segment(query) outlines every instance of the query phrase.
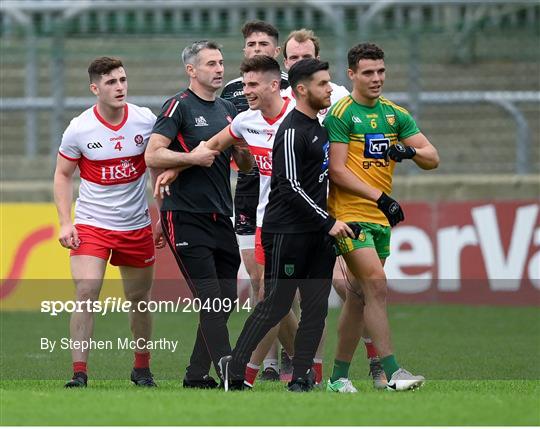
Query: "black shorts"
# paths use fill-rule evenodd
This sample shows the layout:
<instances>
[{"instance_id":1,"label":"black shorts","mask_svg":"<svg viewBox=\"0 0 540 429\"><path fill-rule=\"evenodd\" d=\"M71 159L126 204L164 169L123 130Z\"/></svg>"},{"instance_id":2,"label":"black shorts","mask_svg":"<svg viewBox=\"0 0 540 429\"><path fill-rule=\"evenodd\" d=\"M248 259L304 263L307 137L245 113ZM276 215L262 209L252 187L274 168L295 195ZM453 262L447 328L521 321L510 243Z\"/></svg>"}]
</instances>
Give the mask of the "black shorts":
<instances>
[{"instance_id":1,"label":"black shorts","mask_svg":"<svg viewBox=\"0 0 540 429\"><path fill-rule=\"evenodd\" d=\"M256 216L258 201L258 196L244 195L240 195L236 194L234 201L235 223L235 227L234 227L236 235L254 235L256 231Z\"/></svg>"}]
</instances>

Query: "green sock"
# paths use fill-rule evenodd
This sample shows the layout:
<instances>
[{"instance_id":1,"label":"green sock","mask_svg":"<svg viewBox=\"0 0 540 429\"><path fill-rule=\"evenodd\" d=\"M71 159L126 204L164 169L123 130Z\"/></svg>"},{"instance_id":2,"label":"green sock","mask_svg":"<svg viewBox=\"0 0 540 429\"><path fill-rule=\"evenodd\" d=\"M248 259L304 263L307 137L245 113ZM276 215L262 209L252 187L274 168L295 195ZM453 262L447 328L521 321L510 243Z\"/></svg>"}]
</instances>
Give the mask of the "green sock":
<instances>
[{"instance_id":1,"label":"green sock","mask_svg":"<svg viewBox=\"0 0 540 429\"><path fill-rule=\"evenodd\" d=\"M330 378L330 382L334 382L340 378L348 378L348 374L350 365L350 362L341 361L336 359L334 362L334 365L332 374Z\"/></svg>"},{"instance_id":2,"label":"green sock","mask_svg":"<svg viewBox=\"0 0 540 429\"><path fill-rule=\"evenodd\" d=\"M391 379L392 374L400 368L393 354L391 354L380 359L380 361L382 365L388 381Z\"/></svg>"}]
</instances>

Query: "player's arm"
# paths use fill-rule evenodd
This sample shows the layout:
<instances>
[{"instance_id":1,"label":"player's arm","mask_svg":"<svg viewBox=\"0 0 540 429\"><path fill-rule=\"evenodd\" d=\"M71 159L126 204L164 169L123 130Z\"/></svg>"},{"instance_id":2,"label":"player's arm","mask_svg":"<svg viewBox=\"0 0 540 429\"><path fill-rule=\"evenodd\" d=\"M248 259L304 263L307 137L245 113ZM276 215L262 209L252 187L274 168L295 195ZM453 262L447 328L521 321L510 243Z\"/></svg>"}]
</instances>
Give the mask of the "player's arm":
<instances>
[{"instance_id":1,"label":"player's arm","mask_svg":"<svg viewBox=\"0 0 540 429\"><path fill-rule=\"evenodd\" d=\"M215 135L207 141L202 141L194 150L187 154L181 154L199 157L198 164L190 164L194 161L187 160L191 163L164 169L158 174L153 184L154 194L154 198L164 198L165 195L170 195L169 189L169 185L177 178L180 173L193 165L198 165L206 167L210 167L214 159L220 152L237 143L236 139L228 132L229 126ZM177 155L178 153L167 149L167 151ZM163 156L169 156L166 152Z\"/></svg>"},{"instance_id":2,"label":"player's arm","mask_svg":"<svg viewBox=\"0 0 540 429\"><path fill-rule=\"evenodd\" d=\"M331 142L330 147L329 159L330 157L329 167L330 179L333 183L351 193L360 197L376 202L378 207L387 218L392 227L404 219L404 215L399 203L385 193L367 184L355 175L346 165L348 154L348 144L336 142Z\"/></svg>"},{"instance_id":3,"label":"player's arm","mask_svg":"<svg viewBox=\"0 0 540 429\"><path fill-rule=\"evenodd\" d=\"M231 131L231 126L229 125L222 130L206 141L206 147L213 150L217 150L221 152L232 146L238 144L242 144L243 140L234 136Z\"/></svg>"},{"instance_id":4,"label":"player's arm","mask_svg":"<svg viewBox=\"0 0 540 429\"><path fill-rule=\"evenodd\" d=\"M245 142L239 142L233 146L232 156L240 171L247 173L253 168L255 161L247 143Z\"/></svg>"},{"instance_id":5,"label":"player's arm","mask_svg":"<svg viewBox=\"0 0 540 429\"><path fill-rule=\"evenodd\" d=\"M413 148L416 154L411 158L421 169L428 170L437 168L439 164L439 157L437 149L431 144L425 135L421 133L418 133L410 137L403 139L402 142L406 147Z\"/></svg>"},{"instance_id":6,"label":"player's arm","mask_svg":"<svg viewBox=\"0 0 540 429\"><path fill-rule=\"evenodd\" d=\"M158 248L162 248L165 247L165 239L163 235L163 232L161 223L161 219L158 217L157 221L153 230L154 245ZM150 182L153 190L156 186L156 179L163 171L159 169L149 168L150 176ZM154 191L154 198L159 211L162 205L163 195L158 194L157 196Z\"/></svg>"},{"instance_id":7,"label":"player's arm","mask_svg":"<svg viewBox=\"0 0 540 429\"><path fill-rule=\"evenodd\" d=\"M330 143L329 160L330 158L329 167L330 180L335 184L353 194L366 199L376 202L383 192L367 184L355 175L346 165L349 145L344 143L336 142Z\"/></svg>"},{"instance_id":8,"label":"player's arm","mask_svg":"<svg viewBox=\"0 0 540 429\"><path fill-rule=\"evenodd\" d=\"M78 237L77 231L72 221L71 214L71 210L73 199L73 176L78 164L76 160L69 160L58 154L54 178L54 199L58 214L59 222L60 226L59 239L60 244L64 247L72 249L78 248L80 243Z\"/></svg>"},{"instance_id":9,"label":"player's arm","mask_svg":"<svg viewBox=\"0 0 540 429\"><path fill-rule=\"evenodd\" d=\"M232 156L237 165L242 172L248 172L253 168L254 162L253 157L245 140L240 135L236 135L232 128L237 125L238 117L234 118L232 123L211 138L206 143L206 148L218 150L221 152L232 146L233 148Z\"/></svg>"},{"instance_id":10,"label":"player's arm","mask_svg":"<svg viewBox=\"0 0 540 429\"><path fill-rule=\"evenodd\" d=\"M190 152L186 153L178 152L168 149L172 139L163 135L157 133L153 133L150 138L145 153L145 161L148 167L153 168L181 168L181 170L194 166L210 167L213 163L214 159L219 153L218 151L209 149L202 143Z\"/></svg>"}]
</instances>

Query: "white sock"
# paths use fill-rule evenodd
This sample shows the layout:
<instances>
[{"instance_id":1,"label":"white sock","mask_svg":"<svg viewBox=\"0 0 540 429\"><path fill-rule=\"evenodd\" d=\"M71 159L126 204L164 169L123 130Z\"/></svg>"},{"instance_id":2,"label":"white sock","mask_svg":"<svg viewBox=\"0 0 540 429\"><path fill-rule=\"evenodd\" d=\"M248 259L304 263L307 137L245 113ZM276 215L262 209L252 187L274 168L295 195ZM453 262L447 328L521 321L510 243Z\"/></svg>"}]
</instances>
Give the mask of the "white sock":
<instances>
[{"instance_id":1,"label":"white sock","mask_svg":"<svg viewBox=\"0 0 540 429\"><path fill-rule=\"evenodd\" d=\"M268 369L266 368L271 368L278 372L279 368L277 359L264 359L263 364L264 370Z\"/></svg>"}]
</instances>

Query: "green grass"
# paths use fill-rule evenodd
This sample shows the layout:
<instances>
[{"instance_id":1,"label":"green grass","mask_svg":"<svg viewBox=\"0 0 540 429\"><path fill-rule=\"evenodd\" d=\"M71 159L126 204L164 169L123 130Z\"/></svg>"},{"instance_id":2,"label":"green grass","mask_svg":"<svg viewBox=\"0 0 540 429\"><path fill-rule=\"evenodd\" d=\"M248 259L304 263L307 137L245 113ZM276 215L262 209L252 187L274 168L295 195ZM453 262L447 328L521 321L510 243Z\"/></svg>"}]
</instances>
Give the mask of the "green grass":
<instances>
[{"instance_id":1,"label":"green grass","mask_svg":"<svg viewBox=\"0 0 540 429\"><path fill-rule=\"evenodd\" d=\"M154 338L164 337L181 341L175 354L167 351L154 351L151 366L160 386L156 391L136 389L127 381L133 357L130 351L108 350L91 352L89 366L90 388L69 392L61 387L70 374L70 351L45 352L40 350L40 336L58 339L68 334L68 318L64 315L55 317L33 312L1 313L0 379L0 424L5 425L415 425L540 425L540 313L538 308L513 308L430 305L392 305L390 311L396 355L403 366L426 376L429 380L423 388L414 392L375 391L370 386L363 349L359 351L351 367L351 376L360 392L355 395L339 395L320 391L298 395L286 392L280 383L258 383L252 392L193 391L181 389L181 381L193 342L196 320L195 314L156 314ZM129 335L126 315L96 317L96 339L113 339ZM336 340L337 310L332 310L328 319L328 338L325 350L325 374L330 372ZM233 343L240 330L245 314L235 314L229 324Z\"/></svg>"}]
</instances>

